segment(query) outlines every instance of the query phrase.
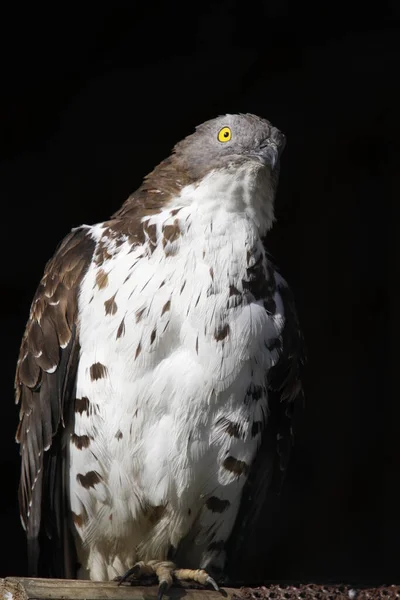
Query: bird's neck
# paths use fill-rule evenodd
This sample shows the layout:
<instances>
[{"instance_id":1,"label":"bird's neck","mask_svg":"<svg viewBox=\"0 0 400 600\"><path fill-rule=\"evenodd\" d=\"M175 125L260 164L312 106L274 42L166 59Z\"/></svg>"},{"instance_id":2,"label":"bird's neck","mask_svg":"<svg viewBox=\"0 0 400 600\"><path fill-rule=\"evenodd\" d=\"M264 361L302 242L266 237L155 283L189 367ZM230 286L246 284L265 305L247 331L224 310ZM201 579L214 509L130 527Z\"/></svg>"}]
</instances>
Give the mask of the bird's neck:
<instances>
[{"instance_id":1,"label":"bird's neck","mask_svg":"<svg viewBox=\"0 0 400 600\"><path fill-rule=\"evenodd\" d=\"M227 170L217 171L212 172L199 182L184 186L179 194L171 198L168 204L169 209L185 208L193 223L199 223L203 229L214 225L214 233L218 226L222 230L241 223L249 229L254 229L258 237L264 237L267 231L271 228L274 221L273 199L274 191L270 188L268 179L262 171L258 170L252 171L247 168L236 170L233 174Z\"/></svg>"},{"instance_id":2,"label":"bird's neck","mask_svg":"<svg viewBox=\"0 0 400 600\"><path fill-rule=\"evenodd\" d=\"M268 173L257 164L252 168L247 167L212 171L199 181L192 181L185 171L176 170L176 165L167 159L148 175L140 188L130 196L113 218L136 221L145 217L184 207L190 209L189 212L204 223L214 221L218 218L229 220L233 218L251 220L258 229L259 235L263 238L274 222L274 198L275 192Z\"/></svg>"}]
</instances>

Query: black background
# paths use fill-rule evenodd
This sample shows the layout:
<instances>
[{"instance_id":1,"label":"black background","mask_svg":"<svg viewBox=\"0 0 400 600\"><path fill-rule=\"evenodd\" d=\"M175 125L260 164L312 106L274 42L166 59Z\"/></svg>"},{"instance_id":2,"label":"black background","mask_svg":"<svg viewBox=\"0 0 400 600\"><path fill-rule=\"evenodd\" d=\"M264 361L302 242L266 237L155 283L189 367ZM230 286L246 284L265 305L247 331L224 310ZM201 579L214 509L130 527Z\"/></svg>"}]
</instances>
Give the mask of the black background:
<instances>
[{"instance_id":1,"label":"black background","mask_svg":"<svg viewBox=\"0 0 400 600\"><path fill-rule=\"evenodd\" d=\"M307 404L297 423L295 448L282 501L280 532L270 556L263 553L264 539L255 540L257 556L267 578L399 582L400 530L398 348L398 251L400 172L400 42L399 4L395 0L359 6L345 1L291 7L283 1L267 2L142 3L93 5L92 11L71 10L59 3L39 9L37 4L17 5L0 19L1 80L0 107L1 140L0 189L2 418L0 428L0 576L26 574L24 537L19 521L16 495L19 461L14 438L18 411L13 402L13 378L18 349L36 285L57 243L74 226L106 219L140 183L144 175L169 152L174 143L207 118L228 112L252 112L267 118L288 135L277 202L278 221L270 237L269 249L293 288L308 347L309 363L306 376Z\"/></svg>"}]
</instances>

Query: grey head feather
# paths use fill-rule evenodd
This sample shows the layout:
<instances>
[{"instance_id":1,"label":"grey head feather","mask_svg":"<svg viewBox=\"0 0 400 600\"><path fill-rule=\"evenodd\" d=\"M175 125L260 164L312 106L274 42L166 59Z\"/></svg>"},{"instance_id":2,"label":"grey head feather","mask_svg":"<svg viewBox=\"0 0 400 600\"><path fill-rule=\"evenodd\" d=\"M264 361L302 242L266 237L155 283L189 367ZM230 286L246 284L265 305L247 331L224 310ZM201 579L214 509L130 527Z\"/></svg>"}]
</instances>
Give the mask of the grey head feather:
<instances>
[{"instance_id":1,"label":"grey head feather","mask_svg":"<svg viewBox=\"0 0 400 600\"><path fill-rule=\"evenodd\" d=\"M226 114L207 121L197 127L194 133L186 137L174 147L173 152L178 162L192 173L193 180L203 177L209 170L225 168L235 168L248 162L257 162L273 171L278 168L279 160L285 145L285 136L268 121L252 114ZM221 131L230 133L226 139L218 137Z\"/></svg>"}]
</instances>

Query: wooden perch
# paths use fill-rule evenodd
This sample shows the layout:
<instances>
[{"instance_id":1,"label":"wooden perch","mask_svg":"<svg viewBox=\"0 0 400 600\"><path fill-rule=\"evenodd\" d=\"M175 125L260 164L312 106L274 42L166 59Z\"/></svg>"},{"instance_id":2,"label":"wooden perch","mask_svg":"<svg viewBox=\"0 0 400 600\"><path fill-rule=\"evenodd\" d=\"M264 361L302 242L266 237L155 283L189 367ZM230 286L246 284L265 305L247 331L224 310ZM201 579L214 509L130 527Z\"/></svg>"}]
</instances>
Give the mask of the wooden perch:
<instances>
[{"instance_id":1,"label":"wooden perch","mask_svg":"<svg viewBox=\"0 0 400 600\"><path fill-rule=\"evenodd\" d=\"M0 579L0 600L134 600L157 600L158 586L138 586L124 585L118 586L117 582L94 582L86 580L78 580L19 578L10 577L5 579ZM222 600L224 596L212 590L185 589L173 586L165 595L166 600L171 599L185 598L185 600ZM225 598L228 600L233 596L227 591Z\"/></svg>"},{"instance_id":2,"label":"wooden perch","mask_svg":"<svg viewBox=\"0 0 400 600\"><path fill-rule=\"evenodd\" d=\"M344 585L296 584L278 584L274 583L256 588L223 588L220 593L206 589L190 589L176 586L172 586L165 595L166 600L170 599L175 600L236 600L387 600L400 598L400 586L392 585L373 587ZM125 585L119 586L114 582L95 582L84 580L69 580L22 578L11 577L4 579L0 579L0 600L157 600L158 586Z\"/></svg>"}]
</instances>

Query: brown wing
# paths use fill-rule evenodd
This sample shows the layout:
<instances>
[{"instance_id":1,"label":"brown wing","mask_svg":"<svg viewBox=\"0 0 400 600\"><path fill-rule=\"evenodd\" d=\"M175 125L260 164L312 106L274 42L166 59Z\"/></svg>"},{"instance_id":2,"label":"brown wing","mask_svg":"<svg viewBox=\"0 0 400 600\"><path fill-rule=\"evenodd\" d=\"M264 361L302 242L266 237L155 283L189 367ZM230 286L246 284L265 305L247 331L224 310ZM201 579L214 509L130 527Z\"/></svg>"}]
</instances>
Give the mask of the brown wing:
<instances>
[{"instance_id":1,"label":"brown wing","mask_svg":"<svg viewBox=\"0 0 400 600\"><path fill-rule=\"evenodd\" d=\"M287 466L293 440L292 427L292 418L295 406L303 397L301 381L301 371L305 361L305 348L292 294L285 281L278 275L277 287L283 302L285 317L285 324L281 340L282 352L276 365L270 370L268 380L268 420L256 458L252 464L248 479L244 488L239 513L228 546L227 575L230 581L240 583L248 581L254 584L265 575L265 555L276 520L276 512L278 508L278 500Z\"/></svg>"},{"instance_id":2,"label":"brown wing","mask_svg":"<svg viewBox=\"0 0 400 600\"><path fill-rule=\"evenodd\" d=\"M60 424L67 420L70 402L74 389L78 352L77 317L77 294L80 283L90 263L95 245L86 227L74 229L63 241L48 264L34 298L25 332L22 340L15 378L16 402L20 404L20 421L16 436L20 444L21 462L21 472L19 498L21 520L27 534L29 575L38 575L42 569L39 554L49 566L49 571L42 574L57 577L71 577L74 565L69 564L70 534L67 527L65 462ZM45 558L46 550L50 555Z\"/></svg>"}]
</instances>

